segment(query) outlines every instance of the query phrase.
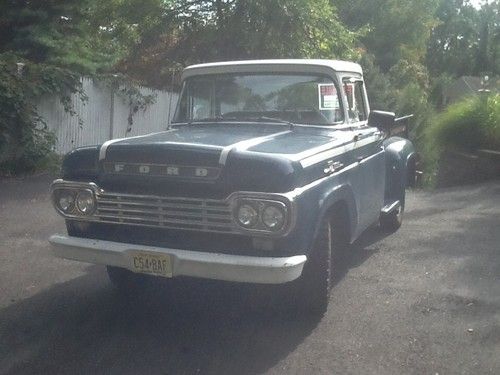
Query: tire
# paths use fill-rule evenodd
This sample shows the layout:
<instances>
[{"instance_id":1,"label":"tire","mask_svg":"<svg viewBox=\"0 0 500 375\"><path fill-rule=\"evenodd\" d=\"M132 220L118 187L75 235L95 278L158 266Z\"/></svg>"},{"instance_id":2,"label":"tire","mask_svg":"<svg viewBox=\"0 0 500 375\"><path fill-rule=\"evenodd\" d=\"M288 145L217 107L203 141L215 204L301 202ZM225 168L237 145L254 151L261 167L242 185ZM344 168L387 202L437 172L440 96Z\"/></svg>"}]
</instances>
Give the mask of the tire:
<instances>
[{"instance_id":1,"label":"tire","mask_svg":"<svg viewBox=\"0 0 500 375\"><path fill-rule=\"evenodd\" d=\"M327 308L332 285L335 251L332 240L334 231L332 221L328 219L323 222L321 226L313 248L304 267L302 274L299 279L293 282L290 291L293 305L296 311L315 314L323 314Z\"/></svg>"},{"instance_id":2,"label":"tire","mask_svg":"<svg viewBox=\"0 0 500 375\"><path fill-rule=\"evenodd\" d=\"M381 230L385 232L395 232L401 227L403 218L404 210L404 203L402 203L399 208L393 211L388 214L383 214L380 216L379 223Z\"/></svg>"}]
</instances>

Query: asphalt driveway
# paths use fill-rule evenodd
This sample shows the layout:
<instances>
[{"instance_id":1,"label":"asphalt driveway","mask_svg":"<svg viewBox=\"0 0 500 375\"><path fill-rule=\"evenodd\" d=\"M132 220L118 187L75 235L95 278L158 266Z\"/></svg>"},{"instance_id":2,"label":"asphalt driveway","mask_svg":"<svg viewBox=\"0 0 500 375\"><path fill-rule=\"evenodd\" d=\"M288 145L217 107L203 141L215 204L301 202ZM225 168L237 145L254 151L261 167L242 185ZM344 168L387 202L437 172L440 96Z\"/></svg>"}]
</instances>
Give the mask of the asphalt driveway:
<instances>
[{"instance_id":1,"label":"asphalt driveway","mask_svg":"<svg viewBox=\"0 0 500 375\"><path fill-rule=\"evenodd\" d=\"M25 374L102 374L285 374L500 374L500 182L429 192L409 192L405 222L398 232L387 237L371 229L352 248L338 274L327 313L322 317L290 317L275 308L273 294L267 289L213 282L181 282L172 290L159 283L149 294L126 300L113 292L103 267L56 259L51 256L47 240L50 234L64 231L63 221L51 208L48 198L49 175L19 180L0 180L0 373Z\"/></svg>"}]
</instances>

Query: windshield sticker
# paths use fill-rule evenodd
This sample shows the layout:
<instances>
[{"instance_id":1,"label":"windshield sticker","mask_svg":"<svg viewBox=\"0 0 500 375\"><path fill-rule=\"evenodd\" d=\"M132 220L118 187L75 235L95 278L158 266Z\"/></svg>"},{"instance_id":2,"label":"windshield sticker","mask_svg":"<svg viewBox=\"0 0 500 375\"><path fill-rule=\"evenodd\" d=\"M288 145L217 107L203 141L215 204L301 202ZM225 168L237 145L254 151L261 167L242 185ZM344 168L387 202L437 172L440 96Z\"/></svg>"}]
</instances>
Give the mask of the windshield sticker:
<instances>
[{"instance_id":1,"label":"windshield sticker","mask_svg":"<svg viewBox=\"0 0 500 375\"><path fill-rule=\"evenodd\" d=\"M318 84L319 104L319 110L334 110L339 108L339 100L337 94L336 89L334 84Z\"/></svg>"}]
</instances>

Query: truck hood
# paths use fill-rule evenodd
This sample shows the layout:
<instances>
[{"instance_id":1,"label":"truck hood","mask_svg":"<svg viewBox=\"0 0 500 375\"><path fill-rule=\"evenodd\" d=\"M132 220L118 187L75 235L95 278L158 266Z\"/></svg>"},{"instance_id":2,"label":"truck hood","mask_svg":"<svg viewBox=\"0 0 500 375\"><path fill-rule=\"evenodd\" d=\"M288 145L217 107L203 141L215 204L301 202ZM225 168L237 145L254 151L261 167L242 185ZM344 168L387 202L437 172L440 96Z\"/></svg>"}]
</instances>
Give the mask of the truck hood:
<instances>
[{"instance_id":1,"label":"truck hood","mask_svg":"<svg viewBox=\"0 0 500 375\"><path fill-rule=\"evenodd\" d=\"M278 126L268 127L248 126L233 126L218 124L209 124L205 125L190 125L180 126L167 131L118 140L110 140L101 147L100 159L109 162L126 162L160 164L172 164L202 166L209 166L214 167L219 165L221 154L230 152L234 148L243 146L246 142L254 140L258 143L261 138L271 140L280 136L287 127Z\"/></svg>"},{"instance_id":2,"label":"truck hood","mask_svg":"<svg viewBox=\"0 0 500 375\"><path fill-rule=\"evenodd\" d=\"M336 143L343 144L347 139L343 131L328 131L320 132L302 127L291 128L287 125L252 124L244 123L230 124L222 123L176 126L168 131L106 142L99 148L99 182L104 188L116 191L141 192L157 189L164 193L167 186L170 193L195 194L207 194L210 190L224 195L236 190L285 192L302 184L300 180L305 178L300 160L315 150L334 147Z\"/></svg>"}]
</instances>

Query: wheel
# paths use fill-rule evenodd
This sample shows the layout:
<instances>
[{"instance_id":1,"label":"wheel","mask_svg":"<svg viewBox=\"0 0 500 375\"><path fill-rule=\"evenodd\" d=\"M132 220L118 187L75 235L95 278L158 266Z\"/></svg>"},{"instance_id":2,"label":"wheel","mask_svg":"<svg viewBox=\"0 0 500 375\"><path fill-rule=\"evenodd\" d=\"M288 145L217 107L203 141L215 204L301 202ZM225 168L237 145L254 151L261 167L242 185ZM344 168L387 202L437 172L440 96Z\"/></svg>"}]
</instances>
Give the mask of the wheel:
<instances>
[{"instance_id":1,"label":"wheel","mask_svg":"<svg viewBox=\"0 0 500 375\"><path fill-rule=\"evenodd\" d=\"M321 314L325 312L328 304L332 282L334 266L338 248L334 244L333 238L336 231L333 225L334 220L328 219L323 222L321 226L313 248L304 267L302 274L299 279L293 282L289 292L292 293L294 306L298 311L316 314Z\"/></svg>"},{"instance_id":2,"label":"wheel","mask_svg":"<svg viewBox=\"0 0 500 375\"><path fill-rule=\"evenodd\" d=\"M379 223L381 230L388 232L394 232L399 229L402 223L404 211L404 201L399 207L399 208L393 211L388 214L383 214L380 216Z\"/></svg>"}]
</instances>

